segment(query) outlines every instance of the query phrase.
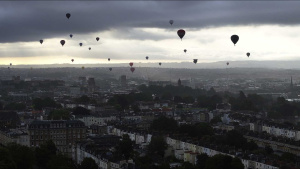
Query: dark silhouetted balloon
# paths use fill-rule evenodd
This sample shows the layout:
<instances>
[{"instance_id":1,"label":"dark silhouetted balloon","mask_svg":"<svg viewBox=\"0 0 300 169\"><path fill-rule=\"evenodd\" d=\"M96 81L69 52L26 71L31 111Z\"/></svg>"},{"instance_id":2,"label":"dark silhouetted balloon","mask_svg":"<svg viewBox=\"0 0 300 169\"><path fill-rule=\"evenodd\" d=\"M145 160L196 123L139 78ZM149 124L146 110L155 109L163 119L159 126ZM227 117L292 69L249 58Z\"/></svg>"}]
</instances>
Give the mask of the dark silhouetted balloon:
<instances>
[{"instance_id":1,"label":"dark silhouetted balloon","mask_svg":"<svg viewBox=\"0 0 300 169\"><path fill-rule=\"evenodd\" d=\"M82 70L86 67L82 66Z\"/></svg>"},{"instance_id":2,"label":"dark silhouetted balloon","mask_svg":"<svg viewBox=\"0 0 300 169\"><path fill-rule=\"evenodd\" d=\"M66 16L68 19L70 18L71 14L69 13L67 13Z\"/></svg>"},{"instance_id":3,"label":"dark silhouetted balloon","mask_svg":"<svg viewBox=\"0 0 300 169\"><path fill-rule=\"evenodd\" d=\"M133 66L133 62L131 62L128 64L132 67Z\"/></svg>"},{"instance_id":4,"label":"dark silhouetted balloon","mask_svg":"<svg viewBox=\"0 0 300 169\"><path fill-rule=\"evenodd\" d=\"M135 71L135 68L131 67L130 69L132 73Z\"/></svg>"},{"instance_id":5,"label":"dark silhouetted balloon","mask_svg":"<svg viewBox=\"0 0 300 169\"><path fill-rule=\"evenodd\" d=\"M172 25L174 22L175 21L171 20L168 22Z\"/></svg>"},{"instance_id":6,"label":"dark silhouetted balloon","mask_svg":"<svg viewBox=\"0 0 300 169\"><path fill-rule=\"evenodd\" d=\"M89 50L91 50L91 47L89 47Z\"/></svg>"},{"instance_id":7,"label":"dark silhouetted balloon","mask_svg":"<svg viewBox=\"0 0 300 169\"><path fill-rule=\"evenodd\" d=\"M159 63L160 67L162 63L160 61Z\"/></svg>"},{"instance_id":8,"label":"dark silhouetted balloon","mask_svg":"<svg viewBox=\"0 0 300 169\"><path fill-rule=\"evenodd\" d=\"M70 35L71 39L73 36L71 33Z\"/></svg>"},{"instance_id":9,"label":"dark silhouetted balloon","mask_svg":"<svg viewBox=\"0 0 300 169\"><path fill-rule=\"evenodd\" d=\"M229 65L229 62L225 63L228 65Z\"/></svg>"},{"instance_id":10,"label":"dark silhouetted balloon","mask_svg":"<svg viewBox=\"0 0 300 169\"><path fill-rule=\"evenodd\" d=\"M193 61L196 65L198 59L193 59Z\"/></svg>"},{"instance_id":11,"label":"dark silhouetted balloon","mask_svg":"<svg viewBox=\"0 0 300 169\"><path fill-rule=\"evenodd\" d=\"M231 40L234 44L234 45L238 42L239 38L239 36L237 35L233 35L231 36Z\"/></svg>"},{"instance_id":12,"label":"dark silhouetted balloon","mask_svg":"<svg viewBox=\"0 0 300 169\"><path fill-rule=\"evenodd\" d=\"M108 61L110 61L110 58L108 58Z\"/></svg>"},{"instance_id":13,"label":"dark silhouetted balloon","mask_svg":"<svg viewBox=\"0 0 300 169\"><path fill-rule=\"evenodd\" d=\"M100 38L98 37L96 37L96 39L98 42Z\"/></svg>"},{"instance_id":14,"label":"dark silhouetted balloon","mask_svg":"<svg viewBox=\"0 0 300 169\"><path fill-rule=\"evenodd\" d=\"M112 68L109 68L110 71L112 71Z\"/></svg>"},{"instance_id":15,"label":"dark silhouetted balloon","mask_svg":"<svg viewBox=\"0 0 300 169\"><path fill-rule=\"evenodd\" d=\"M78 44L81 46L84 44L80 43Z\"/></svg>"},{"instance_id":16,"label":"dark silhouetted balloon","mask_svg":"<svg viewBox=\"0 0 300 169\"><path fill-rule=\"evenodd\" d=\"M250 55L249 51L246 55L249 57Z\"/></svg>"},{"instance_id":17,"label":"dark silhouetted balloon","mask_svg":"<svg viewBox=\"0 0 300 169\"><path fill-rule=\"evenodd\" d=\"M184 50L185 54L187 51L185 48Z\"/></svg>"},{"instance_id":18,"label":"dark silhouetted balloon","mask_svg":"<svg viewBox=\"0 0 300 169\"><path fill-rule=\"evenodd\" d=\"M181 38L182 41L183 36L184 38L185 32L183 29L181 29L177 31L178 36Z\"/></svg>"},{"instance_id":19,"label":"dark silhouetted balloon","mask_svg":"<svg viewBox=\"0 0 300 169\"><path fill-rule=\"evenodd\" d=\"M43 42L43 40L40 40L40 44L44 43Z\"/></svg>"},{"instance_id":20,"label":"dark silhouetted balloon","mask_svg":"<svg viewBox=\"0 0 300 169\"><path fill-rule=\"evenodd\" d=\"M60 42L63 47L65 43L65 40L61 40Z\"/></svg>"},{"instance_id":21,"label":"dark silhouetted balloon","mask_svg":"<svg viewBox=\"0 0 300 169\"><path fill-rule=\"evenodd\" d=\"M147 61L149 58L147 55L146 57Z\"/></svg>"},{"instance_id":22,"label":"dark silhouetted balloon","mask_svg":"<svg viewBox=\"0 0 300 169\"><path fill-rule=\"evenodd\" d=\"M10 66L12 66L12 63L10 63Z\"/></svg>"},{"instance_id":23,"label":"dark silhouetted balloon","mask_svg":"<svg viewBox=\"0 0 300 169\"><path fill-rule=\"evenodd\" d=\"M71 59L72 62L74 62L74 59Z\"/></svg>"}]
</instances>

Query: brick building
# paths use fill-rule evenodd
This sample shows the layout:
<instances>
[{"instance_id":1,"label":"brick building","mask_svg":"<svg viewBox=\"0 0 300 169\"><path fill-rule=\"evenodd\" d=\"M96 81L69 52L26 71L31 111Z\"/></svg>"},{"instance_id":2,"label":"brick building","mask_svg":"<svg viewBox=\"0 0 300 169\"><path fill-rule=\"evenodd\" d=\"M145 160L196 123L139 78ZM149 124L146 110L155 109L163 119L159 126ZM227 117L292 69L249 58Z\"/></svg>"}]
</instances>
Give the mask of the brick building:
<instances>
[{"instance_id":1,"label":"brick building","mask_svg":"<svg viewBox=\"0 0 300 169\"><path fill-rule=\"evenodd\" d=\"M83 122L82 122L78 120L48 120L46 121L34 121L30 124L28 128L28 132L30 140L30 145L33 146L38 146L48 140L52 140L56 146L58 150L59 151L71 157L72 149L72 145L79 141L83 141L85 139L86 135L86 127Z\"/></svg>"}]
</instances>

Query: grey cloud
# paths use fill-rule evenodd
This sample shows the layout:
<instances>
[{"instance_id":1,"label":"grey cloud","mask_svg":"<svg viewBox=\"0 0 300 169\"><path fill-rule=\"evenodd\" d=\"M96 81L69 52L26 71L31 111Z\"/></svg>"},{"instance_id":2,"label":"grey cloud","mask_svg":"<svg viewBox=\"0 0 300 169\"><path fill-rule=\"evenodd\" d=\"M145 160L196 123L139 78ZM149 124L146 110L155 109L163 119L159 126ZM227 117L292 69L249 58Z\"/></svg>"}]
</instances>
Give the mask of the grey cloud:
<instances>
[{"instance_id":1,"label":"grey cloud","mask_svg":"<svg viewBox=\"0 0 300 169\"><path fill-rule=\"evenodd\" d=\"M30 2L0 2L0 43L21 41L24 42L56 37L60 36L68 38L69 34L84 34L113 29L124 29L150 27L151 28L163 28L172 30L181 28L186 29L198 29L210 27L217 27L231 25L257 25L262 24L293 25L300 24L300 12L299 8L300 2L270 2L266 1L260 2L242 2L228 1L202 2L190 1L186 2L176 1L165 2L149 1L128 1L124 2L116 1L112 2L102 1L77 2L79 1L63 2L42 2L32 1ZM136 35L132 35L133 32L129 31L129 34L122 37L143 40L147 39L158 40L168 37L159 37L154 35L141 32ZM64 15L69 12L73 16L68 20ZM171 18L175 21L172 27L168 22Z\"/></svg>"}]
</instances>

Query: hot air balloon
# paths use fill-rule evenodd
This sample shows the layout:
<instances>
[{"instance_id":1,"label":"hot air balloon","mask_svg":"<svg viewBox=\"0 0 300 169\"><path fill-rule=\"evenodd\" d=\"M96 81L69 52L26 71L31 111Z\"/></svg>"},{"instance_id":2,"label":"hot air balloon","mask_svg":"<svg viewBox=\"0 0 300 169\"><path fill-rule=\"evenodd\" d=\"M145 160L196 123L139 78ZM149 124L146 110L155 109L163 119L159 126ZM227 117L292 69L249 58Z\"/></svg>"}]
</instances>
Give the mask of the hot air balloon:
<instances>
[{"instance_id":1,"label":"hot air balloon","mask_svg":"<svg viewBox=\"0 0 300 169\"><path fill-rule=\"evenodd\" d=\"M183 36L184 38L185 32L183 29L181 29L177 31L178 36L181 38L182 41Z\"/></svg>"},{"instance_id":2,"label":"hot air balloon","mask_svg":"<svg viewBox=\"0 0 300 169\"><path fill-rule=\"evenodd\" d=\"M135 68L131 67L130 70L132 73L135 71Z\"/></svg>"},{"instance_id":3,"label":"hot air balloon","mask_svg":"<svg viewBox=\"0 0 300 169\"><path fill-rule=\"evenodd\" d=\"M112 68L109 68L110 71L112 71Z\"/></svg>"},{"instance_id":4,"label":"hot air balloon","mask_svg":"<svg viewBox=\"0 0 300 169\"><path fill-rule=\"evenodd\" d=\"M228 65L229 65L229 62L225 63Z\"/></svg>"},{"instance_id":5,"label":"hot air balloon","mask_svg":"<svg viewBox=\"0 0 300 169\"><path fill-rule=\"evenodd\" d=\"M98 37L96 37L96 39L98 42L100 38Z\"/></svg>"},{"instance_id":6,"label":"hot air balloon","mask_svg":"<svg viewBox=\"0 0 300 169\"><path fill-rule=\"evenodd\" d=\"M68 19L70 18L71 14L69 13L67 13L66 16Z\"/></svg>"},{"instance_id":7,"label":"hot air balloon","mask_svg":"<svg viewBox=\"0 0 300 169\"><path fill-rule=\"evenodd\" d=\"M86 67L82 66L82 70Z\"/></svg>"},{"instance_id":8,"label":"hot air balloon","mask_svg":"<svg viewBox=\"0 0 300 169\"><path fill-rule=\"evenodd\" d=\"M234 45L238 42L239 38L239 36L237 35L233 35L231 36L231 40L234 44Z\"/></svg>"},{"instance_id":9,"label":"hot air balloon","mask_svg":"<svg viewBox=\"0 0 300 169\"><path fill-rule=\"evenodd\" d=\"M187 51L185 48L184 50L185 54Z\"/></svg>"},{"instance_id":10,"label":"hot air balloon","mask_svg":"<svg viewBox=\"0 0 300 169\"><path fill-rule=\"evenodd\" d=\"M84 44L80 43L78 44L81 46Z\"/></svg>"},{"instance_id":11,"label":"hot air balloon","mask_svg":"<svg viewBox=\"0 0 300 169\"><path fill-rule=\"evenodd\" d=\"M89 50L91 50L91 47L89 47Z\"/></svg>"},{"instance_id":12,"label":"hot air balloon","mask_svg":"<svg viewBox=\"0 0 300 169\"><path fill-rule=\"evenodd\" d=\"M110 58L108 58L108 61L110 61Z\"/></svg>"},{"instance_id":13,"label":"hot air balloon","mask_svg":"<svg viewBox=\"0 0 300 169\"><path fill-rule=\"evenodd\" d=\"M72 34L69 35L72 39L73 35Z\"/></svg>"},{"instance_id":14,"label":"hot air balloon","mask_svg":"<svg viewBox=\"0 0 300 169\"><path fill-rule=\"evenodd\" d=\"M133 64L131 61L129 64L132 68Z\"/></svg>"},{"instance_id":15,"label":"hot air balloon","mask_svg":"<svg viewBox=\"0 0 300 169\"><path fill-rule=\"evenodd\" d=\"M175 21L171 20L168 22L172 25L174 22Z\"/></svg>"},{"instance_id":16,"label":"hot air balloon","mask_svg":"<svg viewBox=\"0 0 300 169\"><path fill-rule=\"evenodd\" d=\"M10 66L12 66L12 63L10 63Z\"/></svg>"},{"instance_id":17,"label":"hot air balloon","mask_svg":"<svg viewBox=\"0 0 300 169\"><path fill-rule=\"evenodd\" d=\"M71 59L72 62L74 62L74 59Z\"/></svg>"},{"instance_id":18,"label":"hot air balloon","mask_svg":"<svg viewBox=\"0 0 300 169\"><path fill-rule=\"evenodd\" d=\"M198 59L193 59L193 61L196 65Z\"/></svg>"},{"instance_id":19,"label":"hot air balloon","mask_svg":"<svg viewBox=\"0 0 300 169\"><path fill-rule=\"evenodd\" d=\"M162 63L160 61L159 63L160 67Z\"/></svg>"},{"instance_id":20,"label":"hot air balloon","mask_svg":"<svg viewBox=\"0 0 300 169\"><path fill-rule=\"evenodd\" d=\"M65 43L65 40L61 40L60 42L63 47Z\"/></svg>"},{"instance_id":21,"label":"hot air balloon","mask_svg":"<svg viewBox=\"0 0 300 169\"><path fill-rule=\"evenodd\" d=\"M40 40L40 44L44 43L43 42L43 40Z\"/></svg>"},{"instance_id":22,"label":"hot air balloon","mask_svg":"<svg viewBox=\"0 0 300 169\"><path fill-rule=\"evenodd\" d=\"M250 55L249 51L246 55L249 57Z\"/></svg>"},{"instance_id":23,"label":"hot air balloon","mask_svg":"<svg viewBox=\"0 0 300 169\"><path fill-rule=\"evenodd\" d=\"M147 55L146 57L147 61L149 58Z\"/></svg>"}]
</instances>

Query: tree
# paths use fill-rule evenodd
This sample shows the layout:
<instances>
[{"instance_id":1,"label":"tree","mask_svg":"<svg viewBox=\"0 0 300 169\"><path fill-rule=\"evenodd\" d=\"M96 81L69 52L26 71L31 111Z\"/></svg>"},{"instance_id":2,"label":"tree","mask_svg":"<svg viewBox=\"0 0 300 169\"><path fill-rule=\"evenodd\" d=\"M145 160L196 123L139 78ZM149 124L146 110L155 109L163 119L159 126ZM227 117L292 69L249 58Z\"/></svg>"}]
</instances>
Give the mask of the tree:
<instances>
[{"instance_id":1,"label":"tree","mask_svg":"<svg viewBox=\"0 0 300 169\"><path fill-rule=\"evenodd\" d=\"M230 156L218 154L208 159L205 166L205 169L244 169L244 165L243 164L239 158L233 158Z\"/></svg>"},{"instance_id":2,"label":"tree","mask_svg":"<svg viewBox=\"0 0 300 169\"><path fill-rule=\"evenodd\" d=\"M64 120L69 120L70 118L70 112L68 110L62 109L57 109L59 110L54 110L49 113L48 118L48 119L59 120L63 119Z\"/></svg>"},{"instance_id":3,"label":"tree","mask_svg":"<svg viewBox=\"0 0 300 169\"><path fill-rule=\"evenodd\" d=\"M234 130L229 131L226 135L226 143L231 146L235 146L235 148L242 148L247 142L246 138L244 138L242 134L241 135L238 131Z\"/></svg>"},{"instance_id":4,"label":"tree","mask_svg":"<svg viewBox=\"0 0 300 169\"><path fill-rule=\"evenodd\" d=\"M11 154L12 158L16 164L17 168L28 169L32 169L35 162L35 159L33 150L28 147L14 143L11 143L7 145L7 148Z\"/></svg>"},{"instance_id":5,"label":"tree","mask_svg":"<svg viewBox=\"0 0 300 169\"><path fill-rule=\"evenodd\" d=\"M265 150L267 154L273 154L274 151L273 150L268 144L266 147L265 145Z\"/></svg>"},{"instance_id":6,"label":"tree","mask_svg":"<svg viewBox=\"0 0 300 169\"><path fill-rule=\"evenodd\" d=\"M84 95L80 97L75 99L75 102L78 103L85 104L90 102L90 98L88 96Z\"/></svg>"},{"instance_id":7,"label":"tree","mask_svg":"<svg viewBox=\"0 0 300 169\"><path fill-rule=\"evenodd\" d=\"M72 169L76 168L76 166L72 160L72 159L65 156L61 154L57 154L59 155L55 155L51 157L49 161L48 161L46 166L48 166L45 168L50 169Z\"/></svg>"},{"instance_id":8,"label":"tree","mask_svg":"<svg viewBox=\"0 0 300 169\"><path fill-rule=\"evenodd\" d=\"M209 122L212 124L216 124L220 122L222 122L221 117L220 116L217 116L213 117L213 119Z\"/></svg>"},{"instance_id":9,"label":"tree","mask_svg":"<svg viewBox=\"0 0 300 169\"><path fill-rule=\"evenodd\" d=\"M79 169L98 169L98 166L95 161L91 158L84 158L80 165Z\"/></svg>"},{"instance_id":10,"label":"tree","mask_svg":"<svg viewBox=\"0 0 300 169\"><path fill-rule=\"evenodd\" d=\"M90 115L90 110L87 109L83 107L78 106L80 107L75 107L73 110L73 115Z\"/></svg>"},{"instance_id":11,"label":"tree","mask_svg":"<svg viewBox=\"0 0 300 169\"><path fill-rule=\"evenodd\" d=\"M7 110L15 110L19 111L24 110L26 109L26 105L22 103L16 103L12 102L14 103L10 103L6 105L5 105L4 109Z\"/></svg>"},{"instance_id":12,"label":"tree","mask_svg":"<svg viewBox=\"0 0 300 169\"><path fill-rule=\"evenodd\" d=\"M297 160L297 156L291 153L283 153L281 157L279 158L282 160L286 162L287 163L291 163L289 162L295 163Z\"/></svg>"},{"instance_id":13,"label":"tree","mask_svg":"<svg viewBox=\"0 0 300 169\"><path fill-rule=\"evenodd\" d=\"M133 153L133 143L129 137L129 135L128 134L124 134L122 140L118 145L116 148L118 154L125 157L126 161L127 160L131 157L132 157Z\"/></svg>"},{"instance_id":14,"label":"tree","mask_svg":"<svg viewBox=\"0 0 300 169\"><path fill-rule=\"evenodd\" d=\"M236 157L232 159L231 164L231 169L244 169L244 165L243 164L239 158Z\"/></svg>"},{"instance_id":15,"label":"tree","mask_svg":"<svg viewBox=\"0 0 300 169\"><path fill-rule=\"evenodd\" d=\"M165 152L165 151L167 148L167 143L165 141L163 136L152 136L150 144L148 146L148 151L149 155L153 155L156 154L162 157L163 159Z\"/></svg>"},{"instance_id":16,"label":"tree","mask_svg":"<svg viewBox=\"0 0 300 169\"><path fill-rule=\"evenodd\" d=\"M37 166L40 168L45 168L48 162L52 157L56 155L56 147L52 140L49 140L44 143L39 146L41 147L36 148L35 151L36 158L37 162Z\"/></svg>"},{"instance_id":17,"label":"tree","mask_svg":"<svg viewBox=\"0 0 300 169\"><path fill-rule=\"evenodd\" d=\"M14 162L10 153L8 149L0 147L0 168L3 169L17 169L15 162Z\"/></svg>"},{"instance_id":18,"label":"tree","mask_svg":"<svg viewBox=\"0 0 300 169\"><path fill-rule=\"evenodd\" d=\"M165 117L166 116L160 116L160 117L154 120L153 121L151 125L151 128L155 130L159 130L162 131L160 130L169 131L173 131L177 129L177 123L174 119Z\"/></svg>"},{"instance_id":19,"label":"tree","mask_svg":"<svg viewBox=\"0 0 300 169\"><path fill-rule=\"evenodd\" d=\"M197 155L196 159L197 157L197 161L196 166L200 169L204 169L205 167L206 162L209 158L207 154L201 153L203 154Z\"/></svg>"},{"instance_id":20,"label":"tree","mask_svg":"<svg viewBox=\"0 0 300 169\"><path fill-rule=\"evenodd\" d=\"M33 99L33 105L34 109L41 110L46 107L59 108L61 108L61 105L56 103L54 100L48 97L44 99L38 98Z\"/></svg>"}]
</instances>

